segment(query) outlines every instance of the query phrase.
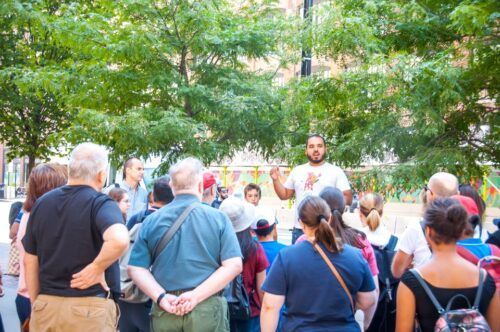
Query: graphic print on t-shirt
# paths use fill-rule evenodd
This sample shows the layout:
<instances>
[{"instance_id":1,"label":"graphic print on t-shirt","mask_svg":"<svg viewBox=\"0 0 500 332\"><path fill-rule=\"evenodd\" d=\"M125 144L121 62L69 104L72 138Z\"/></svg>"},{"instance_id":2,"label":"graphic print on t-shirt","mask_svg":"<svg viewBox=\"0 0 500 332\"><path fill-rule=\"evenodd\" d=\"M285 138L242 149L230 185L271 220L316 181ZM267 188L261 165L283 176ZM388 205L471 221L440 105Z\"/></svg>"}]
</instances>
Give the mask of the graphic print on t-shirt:
<instances>
[{"instance_id":1,"label":"graphic print on t-shirt","mask_svg":"<svg viewBox=\"0 0 500 332\"><path fill-rule=\"evenodd\" d=\"M308 172L307 180L306 181L304 185L304 191L312 191L315 183L318 182L320 177L321 177L321 173L317 173L319 174L317 176L316 173L312 172Z\"/></svg>"}]
</instances>

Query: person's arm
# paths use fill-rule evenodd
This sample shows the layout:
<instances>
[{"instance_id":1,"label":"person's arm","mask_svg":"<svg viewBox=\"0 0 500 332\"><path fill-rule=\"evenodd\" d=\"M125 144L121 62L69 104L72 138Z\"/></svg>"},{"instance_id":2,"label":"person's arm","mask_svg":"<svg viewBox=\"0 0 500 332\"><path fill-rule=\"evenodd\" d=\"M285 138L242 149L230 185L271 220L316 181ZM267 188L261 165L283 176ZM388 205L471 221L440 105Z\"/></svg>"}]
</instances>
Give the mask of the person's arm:
<instances>
[{"instance_id":1,"label":"person's arm","mask_svg":"<svg viewBox=\"0 0 500 332\"><path fill-rule=\"evenodd\" d=\"M262 302L264 295L264 291L262 290L262 286L265 280L266 276L266 270L264 270L256 274L256 289L258 293L260 299Z\"/></svg>"},{"instance_id":2,"label":"person's arm","mask_svg":"<svg viewBox=\"0 0 500 332\"><path fill-rule=\"evenodd\" d=\"M183 315L188 313L194 309L196 305L202 302L209 297L220 291L225 287L237 276L242 272L243 266L242 259L239 257L234 257L222 261L221 265L212 275L199 285L192 291L184 293L179 296L178 303L180 306L177 312L178 315Z\"/></svg>"},{"instance_id":3,"label":"person's arm","mask_svg":"<svg viewBox=\"0 0 500 332\"><path fill-rule=\"evenodd\" d=\"M490 302L487 311L486 315L486 319L489 325L490 325L491 331L500 331L500 315L497 313L500 313L500 290L498 289L497 289Z\"/></svg>"},{"instance_id":4,"label":"person's arm","mask_svg":"<svg viewBox=\"0 0 500 332\"><path fill-rule=\"evenodd\" d=\"M35 301L39 293L40 288L39 279L39 266L38 257L34 255L30 254L26 252L24 256L25 278L26 285L28 290L31 303Z\"/></svg>"},{"instance_id":5,"label":"person's arm","mask_svg":"<svg viewBox=\"0 0 500 332\"><path fill-rule=\"evenodd\" d=\"M15 242L19 227L19 222L14 222L11 226L10 228L9 237L12 241L13 242Z\"/></svg>"},{"instance_id":6,"label":"person's arm","mask_svg":"<svg viewBox=\"0 0 500 332\"><path fill-rule=\"evenodd\" d=\"M403 250L398 250L395 255L392 264L391 269L392 273L395 278L401 278L401 277L407 269L411 266L413 259L413 255L409 255L402 251Z\"/></svg>"},{"instance_id":7,"label":"person's arm","mask_svg":"<svg viewBox=\"0 0 500 332\"><path fill-rule=\"evenodd\" d=\"M396 331L401 332L414 332L414 324L416 308L416 303L414 295L410 289L402 282L400 282L397 292L397 296L396 327Z\"/></svg>"},{"instance_id":8,"label":"person's arm","mask_svg":"<svg viewBox=\"0 0 500 332\"><path fill-rule=\"evenodd\" d=\"M118 260L127 249L129 244L129 235L126 226L120 223L117 223L110 226L104 231L103 236L104 243L97 257L88 265L82 270L72 276L71 284L71 288L86 289L98 283L106 290L108 290L104 277L104 271L114 262Z\"/></svg>"},{"instance_id":9,"label":"person's arm","mask_svg":"<svg viewBox=\"0 0 500 332\"><path fill-rule=\"evenodd\" d=\"M285 296L281 295L276 295L269 293L265 293L261 307L260 322L262 332L275 332L278 325L280 311L283 305L285 300Z\"/></svg>"},{"instance_id":10,"label":"person's arm","mask_svg":"<svg viewBox=\"0 0 500 332\"><path fill-rule=\"evenodd\" d=\"M375 305L376 307L377 300L378 298L376 289L372 290L374 291L364 292L357 292L356 295L356 307L364 311L367 311L371 309L371 306Z\"/></svg>"},{"instance_id":11,"label":"person's arm","mask_svg":"<svg viewBox=\"0 0 500 332\"><path fill-rule=\"evenodd\" d=\"M285 200L290 199L293 197L295 191L293 189L289 189L284 186L281 182L280 178L280 174L279 167L275 167L271 169L270 174L273 184L274 189L277 195L281 200Z\"/></svg>"},{"instance_id":12,"label":"person's arm","mask_svg":"<svg viewBox=\"0 0 500 332\"><path fill-rule=\"evenodd\" d=\"M377 299L373 305L372 305L367 309L363 310L364 314L364 329L367 330L372 320L374 315L377 308L378 299L379 295L379 288L378 275L373 276L373 277L376 288L375 291L375 295Z\"/></svg>"},{"instance_id":13,"label":"person's arm","mask_svg":"<svg viewBox=\"0 0 500 332\"><path fill-rule=\"evenodd\" d=\"M160 295L165 292L164 288L156 281L150 270L142 267L128 265L127 271L130 277L133 281L152 301L156 302ZM167 294L160 303L161 308L170 313L175 313L175 304L177 297L171 294Z\"/></svg>"}]
</instances>

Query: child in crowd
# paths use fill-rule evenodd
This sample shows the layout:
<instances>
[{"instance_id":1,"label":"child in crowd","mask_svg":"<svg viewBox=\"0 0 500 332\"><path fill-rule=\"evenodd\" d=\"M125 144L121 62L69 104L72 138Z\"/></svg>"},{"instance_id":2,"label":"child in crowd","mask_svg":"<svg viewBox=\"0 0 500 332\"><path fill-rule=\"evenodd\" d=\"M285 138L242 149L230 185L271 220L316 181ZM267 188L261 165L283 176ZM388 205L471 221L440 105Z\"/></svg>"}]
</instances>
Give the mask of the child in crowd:
<instances>
[{"instance_id":1,"label":"child in crowd","mask_svg":"<svg viewBox=\"0 0 500 332\"><path fill-rule=\"evenodd\" d=\"M255 206L258 206L259 202L261 198L261 189L259 185L252 183L251 183L244 187L244 196L246 201Z\"/></svg>"}]
</instances>

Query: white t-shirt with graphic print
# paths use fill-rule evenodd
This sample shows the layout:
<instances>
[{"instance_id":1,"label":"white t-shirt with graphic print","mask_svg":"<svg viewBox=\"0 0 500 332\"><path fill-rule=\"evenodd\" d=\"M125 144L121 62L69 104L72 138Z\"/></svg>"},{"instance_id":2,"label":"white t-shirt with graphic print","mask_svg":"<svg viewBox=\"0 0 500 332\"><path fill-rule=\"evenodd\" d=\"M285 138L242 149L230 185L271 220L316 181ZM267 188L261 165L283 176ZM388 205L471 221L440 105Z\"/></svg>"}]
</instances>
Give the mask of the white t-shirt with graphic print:
<instances>
[{"instance_id":1,"label":"white t-shirt with graphic print","mask_svg":"<svg viewBox=\"0 0 500 332\"><path fill-rule=\"evenodd\" d=\"M326 187L335 187L342 191L351 190L349 182L345 174L342 169L329 163L326 162L319 166L311 166L309 163L297 166L291 172L284 185L285 188L295 190L295 200L294 209L295 213L294 222L294 227L301 228L298 218L298 213L297 209L300 203L306 196L313 195L318 195Z\"/></svg>"}]
</instances>

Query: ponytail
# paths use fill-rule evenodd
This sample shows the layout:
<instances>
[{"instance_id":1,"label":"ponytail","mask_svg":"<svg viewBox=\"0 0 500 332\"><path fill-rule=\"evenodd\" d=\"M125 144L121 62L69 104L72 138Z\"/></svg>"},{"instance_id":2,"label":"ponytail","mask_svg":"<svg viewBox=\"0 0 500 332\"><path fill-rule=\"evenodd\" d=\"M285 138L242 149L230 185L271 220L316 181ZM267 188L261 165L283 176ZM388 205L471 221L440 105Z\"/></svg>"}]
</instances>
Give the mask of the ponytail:
<instances>
[{"instance_id":1,"label":"ponytail","mask_svg":"<svg viewBox=\"0 0 500 332\"><path fill-rule=\"evenodd\" d=\"M316 230L315 235L315 243L321 242L329 251L336 253L340 252L342 249L342 245L340 241L336 238L334 230L329 226L327 219L321 215L317 218L319 219L319 224Z\"/></svg>"},{"instance_id":2,"label":"ponytail","mask_svg":"<svg viewBox=\"0 0 500 332\"><path fill-rule=\"evenodd\" d=\"M379 226L381 222L381 217L378 211L374 208L372 208L369 212L367 216L366 215L367 220L367 224L370 230L371 231L375 231Z\"/></svg>"},{"instance_id":3,"label":"ponytail","mask_svg":"<svg viewBox=\"0 0 500 332\"><path fill-rule=\"evenodd\" d=\"M306 196L299 205L298 210L299 218L305 226L315 230L315 239L314 243L322 243L327 249L329 251L336 253L342 251L342 242L336 235L336 231L330 226L329 221L331 217L331 212L329 207L325 201L322 198L313 196Z\"/></svg>"},{"instance_id":4,"label":"ponytail","mask_svg":"<svg viewBox=\"0 0 500 332\"><path fill-rule=\"evenodd\" d=\"M370 231L375 231L379 227L381 223L381 219L383 211L383 198L380 194L376 193L371 193L364 196L360 201L360 212L366 217L366 221Z\"/></svg>"}]
</instances>

